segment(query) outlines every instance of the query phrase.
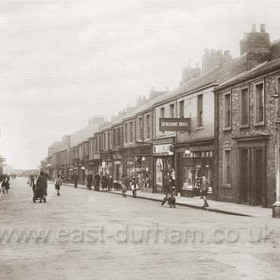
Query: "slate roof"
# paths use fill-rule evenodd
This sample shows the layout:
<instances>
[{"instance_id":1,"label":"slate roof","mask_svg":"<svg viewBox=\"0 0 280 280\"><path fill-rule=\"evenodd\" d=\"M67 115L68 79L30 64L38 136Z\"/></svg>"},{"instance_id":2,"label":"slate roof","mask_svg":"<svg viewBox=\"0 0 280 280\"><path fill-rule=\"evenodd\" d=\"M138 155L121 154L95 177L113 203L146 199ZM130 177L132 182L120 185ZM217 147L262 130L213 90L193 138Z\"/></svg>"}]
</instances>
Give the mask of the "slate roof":
<instances>
[{"instance_id":1,"label":"slate roof","mask_svg":"<svg viewBox=\"0 0 280 280\"><path fill-rule=\"evenodd\" d=\"M236 58L225 64L219 67L218 67L207 73L189 81L183 84L179 87L171 92L167 93L166 95L162 96L162 99L158 101L157 105L161 103L164 103L168 101L178 97L178 96L187 94L207 86L219 85L224 82L247 70L247 56L245 53L243 56Z\"/></svg>"}]
</instances>

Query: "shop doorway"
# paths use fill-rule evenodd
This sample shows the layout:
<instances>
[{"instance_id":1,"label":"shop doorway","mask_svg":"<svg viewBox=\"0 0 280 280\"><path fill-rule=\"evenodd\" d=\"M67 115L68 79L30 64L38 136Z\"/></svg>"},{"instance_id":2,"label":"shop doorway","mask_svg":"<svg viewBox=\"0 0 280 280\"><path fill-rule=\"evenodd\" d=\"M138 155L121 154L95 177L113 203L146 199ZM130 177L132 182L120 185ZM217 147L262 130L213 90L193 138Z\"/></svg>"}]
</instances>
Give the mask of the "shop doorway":
<instances>
[{"instance_id":1,"label":"shop doorway","mask_svg":"<svg viewBox=\"0 0 280 280\"><path fill-rule=\"evenodd\" d=\"M239 151L239 167L240 171L239 182L239 187L240 203L257 206L259 205L266 206L266 190L265 169L266 171L265 162L265 149L262 147L253 147L251 148L241 148Z\"/></svg>"},{"instance_id":2,"label":"shop doorway","mask_svg":"<svg viewBox=\"0 0 280 280\"><path fill-rule=\"evenodd\" d=\"M163 191L164 179L166 175L169 171L170 174L173 169L174 171L174 158L170 156L164 156L162 157L155 157L154 160L155 169L154 167L155 177L154 175L155 181L155 187L154 192L162 193Z\"/></svg>"}]
</instances>

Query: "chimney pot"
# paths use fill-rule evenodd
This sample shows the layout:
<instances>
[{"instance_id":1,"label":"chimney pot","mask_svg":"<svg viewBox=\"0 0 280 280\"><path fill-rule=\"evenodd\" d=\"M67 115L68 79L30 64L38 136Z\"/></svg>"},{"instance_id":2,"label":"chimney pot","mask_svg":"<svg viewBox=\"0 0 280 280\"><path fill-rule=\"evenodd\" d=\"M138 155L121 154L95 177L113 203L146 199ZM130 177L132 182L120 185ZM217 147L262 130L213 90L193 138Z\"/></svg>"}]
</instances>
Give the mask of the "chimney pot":
<instances>
[{"instance_id":1,"label":"chimney pot","mask_svg":"<svg viewBox=\"0 0 280 280\"><path fill-rule=\"evenodd\" d=\"M252 24L252 32L256 32L256 24Z\"/></svg>"}]
</instances>

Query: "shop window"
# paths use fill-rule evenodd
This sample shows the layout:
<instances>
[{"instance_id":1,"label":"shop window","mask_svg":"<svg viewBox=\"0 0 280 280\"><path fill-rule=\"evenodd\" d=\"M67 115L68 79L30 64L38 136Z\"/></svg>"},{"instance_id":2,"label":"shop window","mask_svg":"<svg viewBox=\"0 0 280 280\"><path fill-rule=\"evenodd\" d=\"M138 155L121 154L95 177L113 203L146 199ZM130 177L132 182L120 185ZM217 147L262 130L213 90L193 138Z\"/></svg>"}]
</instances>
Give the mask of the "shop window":
<instances>
[{"instance_id":1,"label":"shop window","mask_svg":"<svg viewBox=\"0 0 280 280\"><path fill-rule=\"evenodd\" d=\"M260 83L255 85L255 125L260 125L264 124L264 87L263 83Z\"/></svg>"},{"instance_id":2,"label":"shop window","mask_svg":"<svg viewBox=\"0 0 280 280\"><path fill-rule=\"evenodd\" d=\"M231 127L231 95L230 93L226 93L224 96L224 129L230 129Z\"/></svg>"},{"instance_id":3,"label":"shop window","mask_svg":"<svg viewBox=\"0 0 280 280\"><path fill-rule=\"evenodd\" d=\"M197 96L197 127L199 128L203 127L203 96L202 94Z\"/></svg>"},{"instance_id":4,"label":"shop window","mask_svg":"<svg viewBox=\"0 0 280 280\"><path fill-rule=\"evenodd\" d=\"M198 157L198 158L202 157L202 152L201 151L197 151L193 153L193 157Z\"/></svg>"},{"instance_id":5,"label":"shop window","mask_svg":"<svg viewBox=\"0 0 280 280\"><path fill-rule=\"evenodd\" d=\"M225 186L231 186L231 150L224 150L224 154L223 169L223 182Z\"/></svg>"},{"instance_id":6,"label":"shop window","mask_svg":"<svg viewBox=\"0 0 280 280\"><path fill-rule=\"evenodd\" d=\"M247 88L245 88L241 90L240 97L240 121L241 127L248 126L249 124L249 89Z\"/></svg>"}]
</instances>

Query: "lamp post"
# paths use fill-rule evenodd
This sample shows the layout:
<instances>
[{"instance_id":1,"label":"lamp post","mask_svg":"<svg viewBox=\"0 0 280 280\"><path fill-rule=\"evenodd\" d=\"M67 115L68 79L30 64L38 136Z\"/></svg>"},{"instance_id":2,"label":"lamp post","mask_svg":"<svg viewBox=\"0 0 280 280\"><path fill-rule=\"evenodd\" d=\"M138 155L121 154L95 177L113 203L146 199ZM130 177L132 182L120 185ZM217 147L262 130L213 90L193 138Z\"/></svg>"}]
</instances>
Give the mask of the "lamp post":
<instances>
[{"instance_id":1,"label":"lamp post","mask_svg":"<svg viewBox=\"0 0 280 280\"><path fill-rule=\"evenodd\" d=\"M275 161L276 181L276 202L273 204L272 209L272 217L275 218L280 218L280 179L279 160L279 133L280 117L279 98L279 94L276 89L274 97L276 101L276 111L275 126L276 132L275 151Z\"/></svg>"}]
</instances>

